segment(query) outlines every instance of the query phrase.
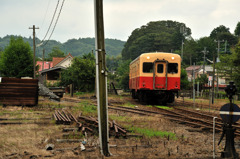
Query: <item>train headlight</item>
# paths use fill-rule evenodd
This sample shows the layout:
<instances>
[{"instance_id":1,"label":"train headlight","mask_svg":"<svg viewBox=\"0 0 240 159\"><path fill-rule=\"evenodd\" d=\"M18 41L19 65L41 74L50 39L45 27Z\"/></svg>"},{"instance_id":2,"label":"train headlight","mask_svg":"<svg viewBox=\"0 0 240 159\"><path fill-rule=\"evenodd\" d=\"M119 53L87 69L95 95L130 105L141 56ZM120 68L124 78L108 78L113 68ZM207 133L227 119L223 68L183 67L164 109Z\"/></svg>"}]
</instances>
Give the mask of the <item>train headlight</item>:
<instances>
[{"instance_id":1,"label":"train headlight","mask_svg":"<svg viewBox=\"0 0 240 159\"><path fill-rule=\"evenodd\" d=\"M173 60L176 58L172 57L172 61Z\"/></svg>"},{"instance_id":2,"label":"train headlight","mask_svg":"<svg viewBox=\"0 0 240 159\"><path fill-rule=\"evenodd\" d=\"M150 56L147 56L148 61L150 58Z\"/></svg>"}]
</instances>

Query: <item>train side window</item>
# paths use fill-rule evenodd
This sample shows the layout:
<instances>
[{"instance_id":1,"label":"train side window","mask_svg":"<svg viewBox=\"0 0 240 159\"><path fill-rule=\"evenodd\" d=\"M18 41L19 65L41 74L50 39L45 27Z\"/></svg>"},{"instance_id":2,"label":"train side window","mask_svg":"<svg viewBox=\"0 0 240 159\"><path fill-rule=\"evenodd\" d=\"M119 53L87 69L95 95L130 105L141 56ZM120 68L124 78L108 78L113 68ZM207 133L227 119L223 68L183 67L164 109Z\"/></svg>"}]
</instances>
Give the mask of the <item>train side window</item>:
<instances>
[{"instance_id":1,"label":"train side window","mask_svg":"<svg viewBox=\"0 0 240 159\"><path fill-rule=\"evenodd\" d=\"M153 63L148 62L144 62L143 65L143 72L146 73L152 73L153 71Z\"/></svg>"},{"instance_id":2,"label":"train side window","mask_svg":"<svg viewBox=\"0 0 240 159\"><path fill-rule=\"evenodd\" d=\"M157 73L163 73L163 64L158 64L157 67Z\"/></svg>"},{"instance_id":3,"label":"train side window","mask_svg":"<svg viewBox=\"0 0 240 159\"><path fill-rule=\"evenodd\" d=\"M178 73L178 63L169 63L168 66L168 73L170 73L174 74Z\"/></svg>"}]
</instances>

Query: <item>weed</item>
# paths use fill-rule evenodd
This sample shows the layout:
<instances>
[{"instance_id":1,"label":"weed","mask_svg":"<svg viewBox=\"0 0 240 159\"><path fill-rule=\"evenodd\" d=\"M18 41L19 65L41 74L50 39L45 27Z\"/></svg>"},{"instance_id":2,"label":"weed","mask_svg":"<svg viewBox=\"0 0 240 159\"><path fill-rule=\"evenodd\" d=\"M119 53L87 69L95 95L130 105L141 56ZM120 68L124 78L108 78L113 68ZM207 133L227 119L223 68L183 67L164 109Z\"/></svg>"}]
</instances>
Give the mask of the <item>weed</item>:
<instances>
[{"instance_id":1,"label":"weed","mask_svg":"<svg viewBox=\"0 0 240 159\"><path fill-rule=\"evenodd\" d=\"M93 105L86 101L84 101L80 103L79 102L79 106L73 107L73 111L76 112L76 111L80 111L84 114L82 115L96 115L97 113L97 107Z\"/></svg>"},{"instance_id":2,"label":"weed","mask_svg":"<svg viewBox=\"0 0 240 159\"><path fill-rule=\"evenodd\" d=\"M133 108L137 105L134 105L129 102L126 103L122 106L131 107Z\"/></svg>"},{"instance_id":3,"label":"weed","mask_svg":"<svg viewBox=\"0 0 240 159\"><path fill-rule=\"evenodd\" d=\"M109 117L112 121L113 120L124 122L131 122L131 119L129 117L125 116L119 116L113 115L109 115Z\"/></svg>"},{"instance_id":4,"label":"weed","mask_svg":"<svg viewBox=\"0 0 240 159\"><path fill-rule=\"evenodd\" d=\"M173 109L173 108L165 106L156 106L157 108L166 109L170 109L168 110L172 109Z\"/></svg>"},{"instance_id":5,"label":"weed","mask_svg":"<svg viewBox=\"0 0 240 159\"><path fill-rule=\"evenodd\" d=\"M127 129L133 133L138 133L150 138L153 137L167 137L173 140L176 140L176 134L171 132L163 131L159 131L151 129L144 128L134 127L130 127Z\"/></svg>"}]
</instances>

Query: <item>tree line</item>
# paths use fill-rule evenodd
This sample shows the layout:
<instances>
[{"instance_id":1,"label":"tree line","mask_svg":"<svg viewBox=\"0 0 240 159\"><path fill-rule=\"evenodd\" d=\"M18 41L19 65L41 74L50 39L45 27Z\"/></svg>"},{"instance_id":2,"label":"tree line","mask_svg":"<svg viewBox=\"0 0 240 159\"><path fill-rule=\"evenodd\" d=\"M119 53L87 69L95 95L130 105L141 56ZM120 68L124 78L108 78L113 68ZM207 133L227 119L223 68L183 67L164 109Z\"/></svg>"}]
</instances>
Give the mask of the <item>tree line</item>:
<instances>
[{"instance_id":1,"label":"tree line","mask_svg":"<svg viewBox=\"0 0 240 159\"><path fill-rule=\"evenodd\" d=\"M180 87L185 88L189 86L187 81L185 68L193 64L200 65L204 63L203 55L204 47L206 52L206 59L205 63L209 65L219 55L220 62L216 63L216 67L219 71L219 75L223 76L229 80L234 80L239 89L240 87L240 76L239 72L240 68L240 44L239 40L240 30L240 23L237 24L234 33L231 33L227 27L223 25L221 25L213 29L209 36L203 37L199 39L193 39L191 36L191 29L186 24L174 21L169 20L165 21L160 21L150 22L147 24L133 30L127 41L124 45L120 55L114 56L107 55L106 61L108 70L108 82L114 82L119 88L128 89L128 85L129 63L141 54L145 52L169 52L176 53L183 56L181 76L182 82ZM95 58L89 49L88 51L78 57L74 58L72 66L65 70L62 74L61 85L67 85L71 83L75 84L76 89L84 91L90 91L94 89L95 81ZM8 73L12 72L7 68L17 67L30 73L26 75L31 76L32 70L32 51L30 46L26 46L23 40L12 38L9 44L5 49L0 49L0 71L2 75L19 77L22 74L13 74L9 75ZM55 56L65 56L64 52L59 47L55 46L49 55L48 58ZM29 64L27 59L25 63L17 63L21 58L13 62L11 59L6 56L17 57L22 55L29 58ZM10 46L13 50L21 47L17 47L19 44L27 47L19 52L16 56L11 55ZM205 77L198 80L204 82ZM24 69L28 66L30 69ZM24 49L26 53L22 53ZM13 65L8 67L8 64ZM15 72L19 72L17 69ZM219 50L217 49L219 45Z\"/></svg>"}]
</instances>

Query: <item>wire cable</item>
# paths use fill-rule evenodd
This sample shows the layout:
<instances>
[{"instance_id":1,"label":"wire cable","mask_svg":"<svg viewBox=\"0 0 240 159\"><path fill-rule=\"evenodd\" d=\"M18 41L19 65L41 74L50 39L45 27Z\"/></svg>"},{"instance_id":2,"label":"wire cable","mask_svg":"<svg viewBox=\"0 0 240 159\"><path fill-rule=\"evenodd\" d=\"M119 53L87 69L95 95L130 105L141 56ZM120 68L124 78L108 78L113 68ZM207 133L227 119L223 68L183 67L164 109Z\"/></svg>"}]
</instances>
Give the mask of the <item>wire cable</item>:
<instances>
[{"instance_id":1,"label":"wire cable","mask_svg":"<svg viewBox=\"0 0 240 159\"><path fill-rule=\"evenodd\" d=\"M47 41L43 46L45 46L47 44L51 37L54 31L56 26L61 13L63 5L64 5L65 0L63 0L62 3L59 13L57 18L53 29Z\"/></svg>"},{"instance_id":2,"label":"wire cable","mask_svg":"<svg viewBox=\"0 0 240 159\"><path fill-rule=\"evenodd\" d=\"M59 3L60 0L58 0L54 13L50 24L46 33L42 41L40 42L43 42L48 34L49 31L51 27L56 14L56 13Z\"/></svg>"},{"instance_id":3,"label":"wire cable","mask_svg":"<svg viewBox=\"0 0 240 159\"><path fill-rule=\"evenodd\" d=\"M46 16L49 8L50 0L48 0L47 8L44 15L44 19L43 20L40 28L42 28L42 27L45 22ZM39 34L41 31L41 29L38 30L40 31L36 32Z\"/></svg>"}]
</instances>

